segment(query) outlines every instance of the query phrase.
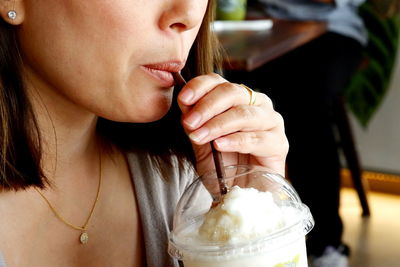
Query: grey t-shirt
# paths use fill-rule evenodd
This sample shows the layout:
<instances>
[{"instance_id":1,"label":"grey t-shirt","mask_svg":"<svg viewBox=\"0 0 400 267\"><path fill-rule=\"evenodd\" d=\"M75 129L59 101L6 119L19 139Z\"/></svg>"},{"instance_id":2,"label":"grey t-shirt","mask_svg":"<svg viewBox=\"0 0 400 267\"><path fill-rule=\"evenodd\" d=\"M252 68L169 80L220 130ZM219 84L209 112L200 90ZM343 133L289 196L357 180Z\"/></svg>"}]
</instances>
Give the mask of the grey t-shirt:
<instances>
[{"instance_id":1,"label":"grey t-shirt","mask_svg":"<svg viewBox=\"0 0 400 267\"><path fill-rule=\"evenodd\" d=\"M6 267L6 266L3 255L2 255L0 251L0 267Z\"/></svg>"},{"instance_id":2,"label":"grey t-shirt","mask_svg":"<svg viewBox=\"0 0 400 267\"><path fill-rule=\"evenodd\" d=\"M156 171L157 167L152 162L150 158L147 154L131 152L127 156L128 160L139 208L144 237L146 261L148 267L176 267L180 266L177 260L172 259L168 254L167 250L168 246L168 236L172 227L173 214L178 201L185 189L196 177L194 169L189 164L183 169L179 169L176 157L172 157L173 167L168 169L169 172L167 177L162 177L160 173ZM0 267L7 267L4 259L0 251Z\"/></svg>"},{"instance_id":3,"label":"grey t-shirt","mask_svg":"<svg viewBox=\"0 0 400 267\"><path fill-rule=\"evenodd\" d=\"M155 167L148 156L136 153L132 153L128 155L128 159L132 173L134 185L139 207L142 223L146 253L147 267L175 267L179 266L178 262L170 257L167 252L168 244L168 236L172 227L173 216L178 200L185 190L196 177L194 169L189 165L183 169L179 169L176 158L172 158L175 167L169 169L168 177L163 177L157 172Z\"/></svg>"}]
</instances>

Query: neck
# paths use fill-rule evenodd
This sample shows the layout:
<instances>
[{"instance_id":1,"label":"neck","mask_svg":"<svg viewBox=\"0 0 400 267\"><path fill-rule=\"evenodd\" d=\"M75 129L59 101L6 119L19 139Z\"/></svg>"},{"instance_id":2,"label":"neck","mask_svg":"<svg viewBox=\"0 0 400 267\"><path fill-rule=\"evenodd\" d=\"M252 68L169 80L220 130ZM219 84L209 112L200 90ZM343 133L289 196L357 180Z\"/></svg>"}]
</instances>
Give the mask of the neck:
<instances>
[{"instance_id":1,"label":"neck","mask_svg":"<svg viewBox=\"0 0 400 267\"><path fill-rule=\"evenodd\" d=\"M83 109L65 97L58 91L50 86L41 82L28 72L29 82L27 86L28 95L36 118L40 134L42 149L42 167L45 174L52 183L56 180L58 185L62 180L69 180L73 177L85 177L85 173L89 173L97 166L97 162L99 150L96 135L96 130L97 116L89 111Z\"/></svg>"}]
</instances>

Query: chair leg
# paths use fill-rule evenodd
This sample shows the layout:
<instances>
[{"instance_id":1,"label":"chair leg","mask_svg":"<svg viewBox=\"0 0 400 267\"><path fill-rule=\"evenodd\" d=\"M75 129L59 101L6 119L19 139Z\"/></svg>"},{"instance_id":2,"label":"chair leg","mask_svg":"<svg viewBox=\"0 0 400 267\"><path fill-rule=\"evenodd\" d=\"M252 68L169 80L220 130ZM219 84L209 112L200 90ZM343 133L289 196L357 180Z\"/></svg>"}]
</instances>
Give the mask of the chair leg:
<instances>
[{"instance_id":1,"label":"chair leg","mask_svg":"<svg viewBox=\"0 0 400 267\"><path fill-rule=\"evenodd\" d=\"M362 217L370 217L370 210L366 194L365 185L362 178L362 172L358 156L356 149L353 135L349 121L348 115L345 106L344 102L343 97L338 97L337 102L335 105L335 115L342 149L350 171L353 183L358 195L362 209Z\"/></svg>"}]
</instances>

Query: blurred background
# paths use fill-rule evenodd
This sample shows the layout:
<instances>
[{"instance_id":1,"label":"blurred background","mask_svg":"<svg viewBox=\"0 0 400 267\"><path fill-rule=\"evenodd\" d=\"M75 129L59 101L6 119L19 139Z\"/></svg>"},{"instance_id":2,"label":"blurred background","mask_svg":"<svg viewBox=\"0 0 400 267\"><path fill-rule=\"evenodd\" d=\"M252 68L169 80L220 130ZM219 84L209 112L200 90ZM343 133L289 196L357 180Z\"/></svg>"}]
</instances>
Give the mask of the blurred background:
<instances>
[{"instance_id":1,"label":"blurred background","mask_svg":"<svg viewBox=\"0 0 400 267\"><path fill-rule=\"evenodd\" d=\"M343 184L344 188L341 192L341 214L344 221L344 240L350 245L352 252L350 259L350 266L383 266L391 267L400 266L400 161L400 59L399 55L400 47L397 44L397 55L393 55L395 61L392 74L388 83L388 87L381 103L366 124L362 126L356 116L350 112L351 123L360 160L363 170L363 178L366 183L367 193L372 215L368 218L361 217L361 208L347 171L343 171Z\"/></svg>"},{"instance_id":2,"label":"blurred background","mask_svg":"<svg viewBox=\"0 0 400 267\"><path fill-rule=\"evenodd\" d=\"M367 0L359 6L358 12L364 22L368 35L368 43L362 50L362 60L348 83L342 90L344 115L338 119L340 125L338 132L341 168L340 213L344 226L342 241L350 247L349 267L371 267L380 266L391 267L400 266L400 107L400 0ZM278 0L218 0L217 15L218 20L242 20L247 21L260 20L258 24L237 24L237 30L231 24L226 30L218 27L217 34L224 48L227 58L224 65L224 73L232 80L255 86L254 80L269 79L259 70L270 66L277 66L276 62L318 38L326 32L327 28L321 24L316 14L309 24L299 9L292 12L298 16L295 21L285 18L286 14L279 13L279 9L286 7ZM285 2L300 7L304 2L313 1L330 9L341 3L354 4L364 2L356 0L286 0ZM234 10L229 8L236 2L241 7ZM272 26L260 21L269 19L273 22ZM314 265L334 267L342 265L331 265ZM278 18L268 16L272 14L278 14Z\"/></svg>"}]
</instances>

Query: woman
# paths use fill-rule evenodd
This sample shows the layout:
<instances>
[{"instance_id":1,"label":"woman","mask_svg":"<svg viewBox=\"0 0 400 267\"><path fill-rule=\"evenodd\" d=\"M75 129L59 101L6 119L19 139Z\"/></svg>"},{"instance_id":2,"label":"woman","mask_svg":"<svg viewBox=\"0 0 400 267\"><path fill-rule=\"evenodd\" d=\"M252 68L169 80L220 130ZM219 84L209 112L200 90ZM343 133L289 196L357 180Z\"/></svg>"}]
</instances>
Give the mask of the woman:
<instances>
[{"instance_id":1,"label":"woman","mask_svg":"<svg viewBox=\"0 0 400 267\"><path fill-rule=\"evenodd\" d=\"M210 73L213 67L212 43L208 25L211 19L212 1L200 0L141 1L75 0L1 0L1 74L0 107L1 112L0 243L0 266L178 266L167 254L166 247L174 207L181 193L195 175L192 164L199 175L213 168L209 142L214 140L215 147L222 152L226 164L247 163L263 165L283 174L287 145L281 117L273 109L270 101L265 95L257 93L255 104L249 105L249 91L240 85L230 83L218 75ZM173 72L180 72L189 80L175 100L173 96Z\"/></svg>"}]
</instances>

